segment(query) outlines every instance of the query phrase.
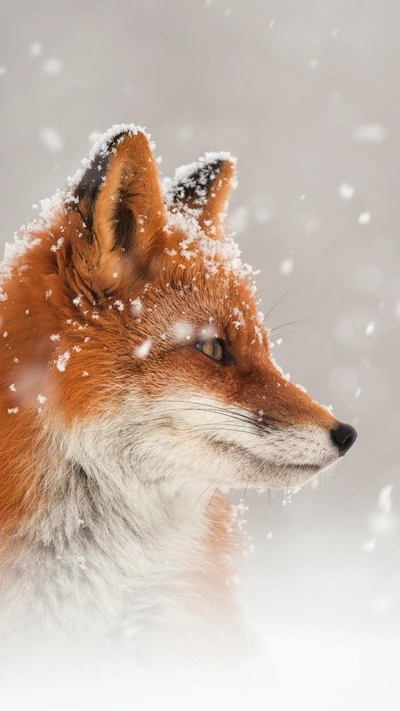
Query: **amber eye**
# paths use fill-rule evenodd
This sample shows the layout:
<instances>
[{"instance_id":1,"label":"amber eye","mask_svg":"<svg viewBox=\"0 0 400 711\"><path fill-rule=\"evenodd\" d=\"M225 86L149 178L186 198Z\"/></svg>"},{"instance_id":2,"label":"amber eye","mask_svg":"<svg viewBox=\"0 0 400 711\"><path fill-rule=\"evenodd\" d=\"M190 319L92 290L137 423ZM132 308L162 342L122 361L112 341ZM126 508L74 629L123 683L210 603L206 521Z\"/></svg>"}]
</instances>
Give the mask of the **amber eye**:
<instances>
[{"instance_id":1,"label":"amber eye","mask_svg":"<svg viewBox=\"0 0 400 711\"><path fill-rule=\"evenodd\" d=\"M217 362L223 364L228 364L233 362L233 359L231 355L228 351L225 342L221 339L215 338L209 340L203 341L196 343L196 348L200 350L204 355Z\"/></svg>"}]
</instances>

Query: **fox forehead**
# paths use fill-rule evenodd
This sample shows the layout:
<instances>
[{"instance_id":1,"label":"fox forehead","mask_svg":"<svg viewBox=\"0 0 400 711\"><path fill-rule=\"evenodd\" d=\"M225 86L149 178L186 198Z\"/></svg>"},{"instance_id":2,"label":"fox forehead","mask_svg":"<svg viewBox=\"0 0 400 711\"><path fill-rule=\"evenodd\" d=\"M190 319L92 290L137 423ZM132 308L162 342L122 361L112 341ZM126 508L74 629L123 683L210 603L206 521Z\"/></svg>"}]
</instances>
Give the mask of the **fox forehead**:
<instances>
[{"instance_id":1,"label":"fox forehead","mask_svg":"<svg viewBox=\"0 0 400 711\"><path fill-rule=\"evenodd\" d=\"M110 363L122 361L127 370L140 370L142 379L145 371L160 367L160 359L165 359L169 353L184 371L184 361L179 361L178 354L182 349L184 358L188 359L188 351L199 342L219 337L225 341L237 364L248 370L258 362L269 360L267 332L252 293L252 285L226 273L222 267L215 273L211 275L201 267L200 262L189 265L182 270L167 254L165 260L165 270L161 269L158 278L152 283L147 283L139 295L135 290L124 300L110 297L108 307L100 311L95 307L91 308L75 299L75 307L84 317L83 321L70 318L64 321L61 328L61 339L72 349L78 338L82 349L82 360L85 352L91 353L95 349L102 353L102 362L109 358ZM195 361L199 361L199 369L207 369L210 364L195 352ZM221 370L220 377L224 378L223 369L218 365L217 370Z\"/></svg>"},{"instance_id":2,"label":"fox forehead","mask_svg":"<svg viewBox=\"0 0 400 711\"><path fill-rule=\"evenodd\" d=\"M172 256L167 256L165 262L165 270L162 271L163 279L147 285L139 298L140 306L136 299L131 300L131 310L137 323L147 323L154 332L165 327L164 331L173 333L177 341L181 332L182 341L196 335L203 340L214 337L224 337L231 343L247 342L251 344L259 344L267 348L267 331L264 325L262 314L257 308L253 295L253 285L226 273L222 265L214 274L208 273L201 264L201 257L197 258L193 265L176 264Z\"/></svg>"}]
</instances>

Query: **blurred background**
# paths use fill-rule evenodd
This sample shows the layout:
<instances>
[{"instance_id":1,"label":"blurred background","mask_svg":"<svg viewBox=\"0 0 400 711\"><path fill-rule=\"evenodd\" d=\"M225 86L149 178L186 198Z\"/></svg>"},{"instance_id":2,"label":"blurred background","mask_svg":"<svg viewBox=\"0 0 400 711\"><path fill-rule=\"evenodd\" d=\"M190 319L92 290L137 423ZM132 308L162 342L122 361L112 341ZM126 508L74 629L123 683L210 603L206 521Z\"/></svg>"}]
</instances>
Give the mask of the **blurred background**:
<instances>
[{"instance_id":1,"label":"blurred background","mask_svg":"<svg viewBox=\"0 0 400 711\"><path fill-rule=\"evenodd\" d=\"M97 133L118 122L144 124L154 137L164 176L208 150L230 150L238 159L239 185L231 203L230 219L245 259L262 272L256 277L275 342L273 353L280 366L321 402L332 406L339 419L352 423L359 431L358 442L334 472L295 495L246 492L245 501L249 550L241 566L243 594L251 616L265 635L273 660L302 688L312 688L309 674L325 679L327 693L353 689L356 710L359 688L368 689L369 708L399 709L396 670L400 654L400 378L399 361L400 329L399 160L399 4L389 0L126 0L100 1L0 0L1 249L21 224L35 216L31 206L61 187L87 154Z\"/></svg>"}]
</instances>

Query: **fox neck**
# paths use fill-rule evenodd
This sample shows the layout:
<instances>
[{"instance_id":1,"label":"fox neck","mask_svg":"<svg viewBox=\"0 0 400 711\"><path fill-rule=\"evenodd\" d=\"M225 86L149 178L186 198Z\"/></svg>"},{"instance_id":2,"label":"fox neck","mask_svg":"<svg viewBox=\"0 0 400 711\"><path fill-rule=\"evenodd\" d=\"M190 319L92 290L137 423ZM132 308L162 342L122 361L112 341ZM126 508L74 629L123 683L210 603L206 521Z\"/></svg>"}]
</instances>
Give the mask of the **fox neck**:
<instances>
[{"instance_id":1,"label":"fox neck","mask_svg":"<svg viewBox=\"0 0 400 711\"><path fill-rule=\"evenodd\" d=\"M209 618L215 618L221 609L227 607L228 547L229 507L226 501L216 496L202 484L175 488L163 480L143 483L132 472L128 481L117 472L94 466L85 467L65 460L42 477L45 482L42 505L24 526L14 543L12 576L6 572L3 600L3 613L8 617L7 602L19 611L17 627L28 623L36 636L35 625L53 636L58 633L79 638L94 635L98 638L122 628L134 636L133 646L148 623L177 628L179 616L184 609L186 635L188 617L196 617L197 609L209 610ZM187 600L191 600L192 609L188 608ZM112 482L108 487L103 485L105 481Z\"/></svg>"}]
</instances>

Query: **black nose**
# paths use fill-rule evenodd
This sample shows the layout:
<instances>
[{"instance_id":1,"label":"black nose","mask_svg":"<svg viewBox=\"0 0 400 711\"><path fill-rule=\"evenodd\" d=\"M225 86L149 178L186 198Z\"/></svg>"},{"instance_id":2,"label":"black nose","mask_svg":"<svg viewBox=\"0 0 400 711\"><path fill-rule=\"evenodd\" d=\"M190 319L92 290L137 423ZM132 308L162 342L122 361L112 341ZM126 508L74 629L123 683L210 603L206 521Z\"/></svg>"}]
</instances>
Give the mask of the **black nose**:
<instances>
[{"instance_id":1,"label":"black nose","mask_svg":"<svg viewBox=\"0 0 400 711\"><path fill-rule=\"evenodd\" d=\"M357 437L357 433L355 429L350 425L344 423L340 423L337 428L331 430L331 437L334 444L338 447L339 451L339 456L343 456L350 448L354 443Z\"/></svg>"}]
</instances>

